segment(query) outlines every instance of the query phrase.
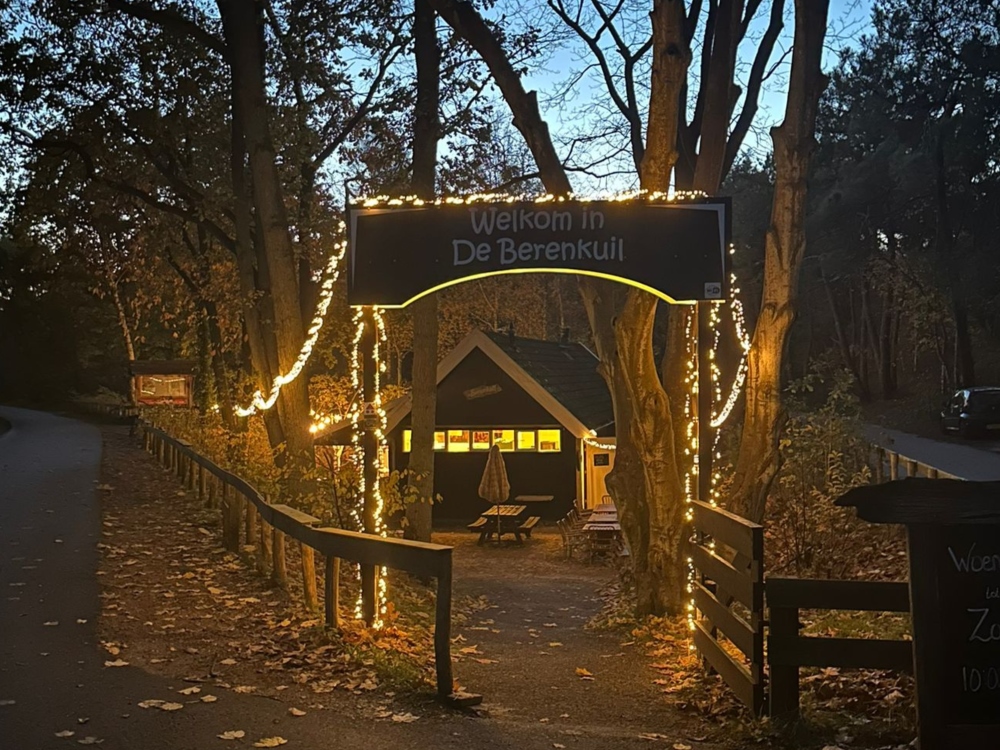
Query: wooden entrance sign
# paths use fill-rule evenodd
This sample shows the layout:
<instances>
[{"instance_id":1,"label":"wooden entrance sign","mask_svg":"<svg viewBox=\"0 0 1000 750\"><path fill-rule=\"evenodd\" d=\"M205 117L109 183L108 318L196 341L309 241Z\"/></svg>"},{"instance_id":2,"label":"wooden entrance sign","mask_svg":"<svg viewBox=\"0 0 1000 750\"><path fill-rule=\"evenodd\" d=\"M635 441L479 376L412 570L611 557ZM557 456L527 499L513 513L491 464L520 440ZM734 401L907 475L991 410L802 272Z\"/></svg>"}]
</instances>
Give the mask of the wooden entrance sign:
<instances>
[{"instance_id":1,"label":"wooden entrance sign","mask_svg":"<svg viewBox=\"0 0 1000 750\"><path fill-rule=\"evenodd\" d=\"M856 488L837 500L838 505L856 507L859 518L876 523L901 523L907 530L919 740L921 750L989 750L997 746L1000 729L1000 482L974 482L910 478L889 483Z\"/></svg>"}]
</instances>

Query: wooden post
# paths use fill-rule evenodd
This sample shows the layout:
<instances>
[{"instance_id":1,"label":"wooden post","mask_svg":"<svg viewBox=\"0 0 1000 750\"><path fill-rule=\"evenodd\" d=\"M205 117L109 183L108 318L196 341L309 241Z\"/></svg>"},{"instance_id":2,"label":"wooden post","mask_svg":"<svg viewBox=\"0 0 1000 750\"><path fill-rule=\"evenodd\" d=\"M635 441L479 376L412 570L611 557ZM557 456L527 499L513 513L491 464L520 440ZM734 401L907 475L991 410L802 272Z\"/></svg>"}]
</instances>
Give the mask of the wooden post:
<instances>
[{"instance_id":1,"label":"wooden post","mask_svg":"<svg viewBox=\"0 0 1000 750\"><path fill-rule=\"evenodd\" d=\"M339 603L340 558L327 556L325 562L324 594L325 602L325 621L328 628L340 628Z\"/></svg>"},{"instance_id":2,"label":"wooden post","mask_svg":"<svg viewBox=\"0 0 1000 750\"><path fill-rule=\"evenodd\" d=\"M939 479L939 470L933 467L927 466L926 471L927 477L931 479Z\"/></svg>"},{"instance_id":3,"label":"wooden post","mask_svg":"<svg viewBox=\"0 0 1000 750\"><path fill-rule=\"evenodd\" d=\"M224 484L222 488L222 513L224 546L231 551L239 552L240 521L241 511L240 505L241 495L230 490L229 486Z\"/></svg>"},{"instance_id":4,"label":"wooden post","mask_svg":"<svg viewBox=\"0 0 1000 750\"><path fill-rule=\"evenodd\" d=\"M698 302L694 313L697 319L697 337L698 397L696 407L697 418L698 456L697 499L706 503L711 503L711 496L714 450L714 431L711 425L711 417L713 398L713 388L711 372L711 354L713 343L710 316L712 302Z\"/></svg>"},{"instance_id":5,"label":"wooden post","mask_svg":"<svg viewBox=\"0 0 1000 750\"><path fill-rule=\"evenodd\" d=\"M769 696L769 713L771 717L787 721L796 721L799 716L799 670L797 666L777 665L771 664L770 669ZM769 611L771 635L775 638L789 638L798 636L799 624L799 609L790 607L771 607Z\"/></svg>"},{"instance_id":6,"label":"wooden post","mask_svg":"<svg viewBox=\"0 0 1000 750\"><path fill-rule=\"evenodd\" d=\"M211 507L209 500L206 484L206 472L201 464L197 463L197 471L198 493L199 500L203 502L207 507Z\"/></svg>"},{"instance_id":7,"label":"wooden post","mask_svg":"<svg viewBox=\"0 0 1000 750\"><path fill-rule=\"evenodd\" d=\"M435 628L434 632L435 660L437 691L439 696L444 697L450 696L454 692L451 655L451 613L452 591L452 574L451 557L449 552L448 564L437 579L437 587L435 609Z\"/></svg>"},{"instance_id":8,"label":"wooden post","mask_svg":"<svg viewBox=\"0 0 1000 750\"><path fill-rule=\"evenodd\" d=\"M918 461L911 459L905 459L906 476L909 478L914 478L918 476Z\"/></svg>"},{"instance_id":9,"label":"wooden post","mask_svg":"<svg viewBox=\"0 0 1000 750\"><path fill-rule=\"evenodd\" d=\"M245 529L245 542L247 546L258 546L259 542L256 505L247 497L246 502Z\"/></svg>"},{"instance_id":10,"label":"wooden post","mask_svg":"<svg viewBox=\"0 0 1000 750\"><path fill-rule=\"evenodd\" d=\"M268 570L268 564L272 557L272 547L273 539L267 523L263 519L258 512L258 517L260 517L259 534L260 543L256 546L258 570L263 574Z\"/></svg>"},{"instance_id":11,"label":"wooden post","mask_svg":"<svg viewBox=\"0 0 1000 750\"><path fill-rule=\"evenodd\" d=\"M363 501L363 532L374 534L376 530L376 509L375 488L378 481L378 444L374 428L369 425L364 425L361 443L363 451L363 474L365 485ZM373 403L375 396L375 365L373 359L377 333L374 313L371 307L365 307L363 311L362 323L364 327L359 343L359 359L362 364L362 398L364 404ZM374 624L377 607L377 568L373 565L361 565L362 613L366 625L370 627Z\"/></svg>"},{"instance_id":12,"label":"wooden post","mask_svg":"<svg viewBox=\"0 0 1000 750\"><path fill-rule=\"evenodd\" d=\"M899 455L895 452L889 452L890 476L890 481L895 481L899 479Z\"/></svg>"},{"instance_id":13,"label":"wooden post","mask_svg":"<svg viewBox=\"0 0 1000 750\"><path fill-rule=\"evenodd\" d=\"M318 602L314 551L314 549L306 544L301 542L299 543L303 584L304 604L309 611L313 612L318 609Z\"/></svg>"},{"instance_id":14,"label":"wooden post","mask_svg":"<svg viewBox=\"0 0 1000 750\"><path fill-rule=\"evenodd\" d=\"M287 585L287 574L285 550L285 535L276 527L271 526L272 544L272 578L273 582L284 589Z\"/></svg>"}]
</instances>

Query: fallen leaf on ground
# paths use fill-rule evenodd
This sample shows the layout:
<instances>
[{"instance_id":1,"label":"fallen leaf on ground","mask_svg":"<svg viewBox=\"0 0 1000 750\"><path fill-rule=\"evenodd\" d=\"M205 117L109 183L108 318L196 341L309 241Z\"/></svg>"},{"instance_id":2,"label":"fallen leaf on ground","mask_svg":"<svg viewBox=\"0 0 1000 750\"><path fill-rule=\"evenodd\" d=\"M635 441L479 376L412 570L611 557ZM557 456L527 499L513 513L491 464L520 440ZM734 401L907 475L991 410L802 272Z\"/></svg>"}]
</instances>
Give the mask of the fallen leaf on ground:
<instances>
[{"instance_id":1,"label":"fallen leaf on ground","mask_svg":"<svg viewBox=\"0 0 1000 750\"><path fill-rule=\"evenodd\" d=\"M278 736L263 738L257 742L254 743L254 747L268 748L281 746L287 743L287 740Z\"/></svg>"},{"instance_id":2,"label":"fallen leaf on ground","mask_svg":"<svg viewBox=\"0 0 1000 750\"><path fill-rule=\"evenodd\" d=\"M236 660L231 658L228 658L221 661L220 664L225 665L232 665L236 664Z\"/></svg>"},{"instance_id":3,"label":"fallen leaf on ground","mask_svg":"<svg viewBox=\"0 0 1000 750\"><path fill-rule=\"evenodd\" d=\"M293 716L300 717L306 715L306 711L304 711L294 707L290 707L288 710L288 713Z\"/></svg>"},{"instance_id":4,"label":"fallen leaf on ground","mask_svg":"<svg viewBox=\"0 0 1000 750\"><path fill-rule=\"evenodd\" d=\"M77 624L85 624L89 621L86 619L79 619L79 617L76 621Z\"/></svg>"},{"instance_id":5,"label":"fallen leaf on ground","mask_svg":"<svg viewBox=\"0 0 1000 750\"><path fill-rule=\"evenodd\" d=\"M692 746L682 743L678 742L673 745L673 750L692 750Z\"/></svg>"},{"instance_id":6,"label":"fallen leaf on ground","mask_svg":"<svg viewBox=\"0 0 1000 750\"><path fill-rule=\"evenodd\" d=\"M104 664L105 667L121 667L128 666L129 662L121 659L117 659L113 661L105 661Z\"/></svg>"},{"instance_id":7,"label":"fallen leaf on ground","mask_svg":"<svg viewBox=\"0 0 1000 750\"><path fill-rule=\"evenodd\" d=\"M575 672L581 679L588 680L593 680L593 674L588 670L584 668L576 668Z\"/></svg>"},{"instance_id":8,"label":"fallen leaf on ground","mask_svg":"<svg viewBox=\"0 0 1000 750\"><path fill-rule=\"evenodd\" d=\"M150 699L138 703L139 707L144 708L148 708L159 707L163 705L164 701L156 699Z\"/></svg>"},{"instance_id":9,"label":"fallen leaf on ground","mask_svg":"<svg viewBox=\"0 0 1000 750\"><path fill-rule=\"evenodd\" d=\"M460 653L465 654L479 654L478 648L476 645L465 647L460 649Z\"/></svg>"},{"instance_id":10,"label":"fallen leaf on ground","mask_svg":"<svg viewBox=\"0 0 1000 750\"><path fill-rule=\"evenodd\" d=\"M200 701L204 703L212 703L217 701L218 699L215 695L205 695L200 697Z\"/></svg>"},{"instance_id":11,"label":"fallen leaf on ground","mask_svg":"<svg viewBox=\"0 0 1000 750\"><path fill-rule=\"evenodd\" d=\"M245 732L242 730L230 730L216 736L219 738L225 740L231 740L240 739L245 736Z\"/></svg>"},{"instance_id":12,"label":"fallen leaf on ground","mask_svg":"<svg viewBox=\"0 0 1000 750\"><path fill-rule=\"evenodd\" d=\"M392 722L403 723L412 723L420 718L408 712L404 714L392 714Z\"/></svg>"},{"instance_id":13,"label":"fallen leaf on ground","mask_svg":"<svg viewBox=\"0 0 1000 750\"><path fill-rule=\"evenodd\" d=\"M17 702L14 700L10 700L4 699L6 700L0 700L0 706L4 706L13 705Z\"/></svg>"},{"instance_id":14,"label":"fallen leaf on ground","mask_svg":"<svg viewBox=\"0 0 1000 750\"><path fill-rule=\"evenodd\" d=\"M662 734L656 733L640 733L639 738L641 739L654 741L659 740L666 740L667 736Z\"/></svg>"},{"instance_id":15,"label":"fallen leaf on ground","mask_svg":"<svg viewBox=\"0 0 1000 750\"><path fill-rule=\"evenodd\" d=\"M246 694L254 692L257 687L244 685L234 686L233 691L237 693Z\"/></svg>"},{"instance_id":16,"label":"fallen leaf on ground","mask_svg":"<svg viewBox=\"0 0 1000 750\"><path fill-rule=\"evenodd\" d=\"M43 626L58 626L58 621L48 621L43 623Z\"/></svg>"},{"instance_id":17,"label":"fallen leaf on ground","mask_svg":"<svg viewBox=\"0 0 1000 750\"><path fill-rule=\"evenodd\" d=\"M55 736L61 738L65 738L72 737L76 732L69 730L64 730L56 733L55 732Z\"/></svg>"},{"instance_id":18,"label":"fallen leaf on ground","mask_svg":"<svg viewBox=\"0 0 1000 750\"><path fill-rule=\"evenodd\" d=\"M77 743L83 745L91 745L100 744L104 742L104 740L93 736L88 736L77 740Z\"/></svg>"},{"instance_id":19,"label":"fallen leaf on ground","mask_svg":"<svg viewBox=\"0 0 1000 750\"><path fill-rule=\"evenodd\" d=\"M550 647L554 647L553 648L557 647L561 647L564 645L560 642L552 642L548 643L549 648Z\"/></svg>"},{"instance_id":20,"label":"fallen leaf on ground","mask_svg":"<svg viewBox=\"0 0 1000 750\"><path fill-rule=\"evenodd\" d=\"M182 695L186 696L196 694L201 692L201 687L193 686L177 691Z\"/></svg>"},{"instance_id":21,"label":"fallen leaf on ground","mask_svg":"<svg viewBox=\"0 0 1000 750\"><path fill-rule=\"evenodd\" d=\"M161 710L168 711L172 711L179 710L183 708L183 704L179 703L171 702L162 703L159 707Z\"/></svg>"}]
</instances>

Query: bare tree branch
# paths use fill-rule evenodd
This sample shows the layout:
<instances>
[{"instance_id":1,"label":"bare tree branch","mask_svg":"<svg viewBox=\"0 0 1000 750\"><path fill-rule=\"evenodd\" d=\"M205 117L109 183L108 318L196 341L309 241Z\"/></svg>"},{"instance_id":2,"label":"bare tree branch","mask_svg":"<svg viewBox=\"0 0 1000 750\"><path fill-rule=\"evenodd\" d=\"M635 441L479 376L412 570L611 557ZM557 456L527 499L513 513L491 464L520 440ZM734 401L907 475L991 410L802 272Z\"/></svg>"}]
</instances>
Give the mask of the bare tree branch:
<instances>
[{"instance_id":1,"label":"bare tree branch","mask_svg":"<svg viewBox=\"0 0 1000 750\"><path fill-rule=\"evenodd\" d=\"M130 2L126 0L108 0L108 7L120 11L137 19L151 22L166 30L182 34L198 42L208 49L212 50L226 58L227 52L223 41L204 29L192 20L183 16L174 8L158 8L148 2Z\"/></svg>"}]
</instances>

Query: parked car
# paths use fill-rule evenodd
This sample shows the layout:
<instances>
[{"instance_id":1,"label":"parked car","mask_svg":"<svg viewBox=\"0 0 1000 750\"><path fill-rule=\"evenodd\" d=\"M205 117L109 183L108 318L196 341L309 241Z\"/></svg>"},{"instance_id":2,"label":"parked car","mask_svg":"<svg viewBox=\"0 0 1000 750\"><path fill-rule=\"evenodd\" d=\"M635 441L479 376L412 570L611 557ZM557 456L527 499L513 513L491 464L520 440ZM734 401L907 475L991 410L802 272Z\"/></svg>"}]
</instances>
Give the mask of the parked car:
<instances>
[{"instance_id":1,"label":"parked car","mask_svg":"<svg viewBox=\"0 0 1000 750\"><path fill-rule=\"evenodd\" d=\"M1000 387L976 387L956 391L945 403L941 413L940 427L944 433L956 433L963 437L978 437L991 432L1000 433Z\"/></svg>"}]
</instances>

